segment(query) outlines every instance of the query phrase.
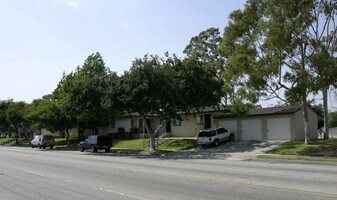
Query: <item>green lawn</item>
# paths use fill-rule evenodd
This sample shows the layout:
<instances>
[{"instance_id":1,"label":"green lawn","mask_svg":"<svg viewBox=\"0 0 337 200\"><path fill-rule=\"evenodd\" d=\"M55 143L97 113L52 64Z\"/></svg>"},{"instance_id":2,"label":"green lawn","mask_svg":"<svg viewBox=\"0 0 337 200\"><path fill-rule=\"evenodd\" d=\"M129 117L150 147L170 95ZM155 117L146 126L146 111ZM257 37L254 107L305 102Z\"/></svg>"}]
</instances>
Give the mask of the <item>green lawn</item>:
<instances>
[{"instance_id":1,"label":"green lawn","mask_svg":"<svg viewBox=\"0 0 337 200\"><path fill-rule=\"evenodd\" d=\"M161 149L168 150L186 150L191 149L197 146L198 146L197 141L192 139L174 139L161 145L159 145L158 149L161 150Z\"/></svg>"},{"instance_id":2,"label":"green lawn","mask_svg":"<svg viewBox=\"0 0 337 200\"><path fill-rule=\"evenodd\" d=\"M112 142L112 147L115 148L124 148L135 149L139 149L143 148L143 145L144 139L113 139Z\"/></svg>"},{"instance_id":3,"label":"green lawn","mask_svg":"<svg viewBox=\"0 0 337 200\"><path fill-rule=\"evenodd\" d=\"M0 139L0 145L5 145L7 144L11 146L24 146L22 147L29 146L29 140L25 140L24 138L19 138L18 141L19 142L18 145L15 144L15 140L17 139L14 138L4 138Z\"/></svg>"},{"instance_id":4,"label":"green lawn","mask_svg":"<svg viewBox=\"0 0 337 200\"><path fill-rule=\"evenodd\" d=\"M193 148L197 146L197 144L196 140L188 139L172 139L172 140L165 143L161 145L159 145L158 149L161 150L187 150ZM120 139L113 139L113 148L118 148L137 149L142 149L143 147L143 145L144 139L134 139L130 140Z\"/></svg>"},{"instance_id":5,"label":"green lawn","mask_svg":"<svg viewBox=\"0 0 337 200\"><path fill-rule=\"evenodd\" d=\"M326 140L313 140L310 144L306 145L305 146L304 141L290 141L282 144L274 148L267 153L273 154L292 155L318 156L329 156L334 155L333 148L334 150L337 146L337 139L330 139Z\"/></svg>"},{"instance_id":6,"label":"green lawn","mask_svg":"<svg viewBox=\"0 0 337 200\"><path fill-rule=\"evenodd\" d=\"M15 142L15 138L2 138L1 137L0 142L1 145L13 142L14 140Z\"/></svg>"}]
</instances>

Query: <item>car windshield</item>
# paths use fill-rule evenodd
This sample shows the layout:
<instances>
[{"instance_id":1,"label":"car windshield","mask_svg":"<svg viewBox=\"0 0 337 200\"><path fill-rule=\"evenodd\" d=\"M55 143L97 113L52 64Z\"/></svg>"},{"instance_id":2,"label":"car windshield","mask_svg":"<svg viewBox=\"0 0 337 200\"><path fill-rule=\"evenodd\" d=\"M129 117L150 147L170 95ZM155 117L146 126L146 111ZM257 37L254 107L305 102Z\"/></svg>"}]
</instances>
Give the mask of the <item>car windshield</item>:
<instances>
[{"instance_id":1,"label":"car windshield","mask_svg":"<svg viewBox=\"0 0 337 200\"><path fill-rule=\"evenodd\" d=\"M201 131L198 136L199 137L210 137L214 135L214 130L204 130L206 131Z\"/></svg>"}]
</instances>

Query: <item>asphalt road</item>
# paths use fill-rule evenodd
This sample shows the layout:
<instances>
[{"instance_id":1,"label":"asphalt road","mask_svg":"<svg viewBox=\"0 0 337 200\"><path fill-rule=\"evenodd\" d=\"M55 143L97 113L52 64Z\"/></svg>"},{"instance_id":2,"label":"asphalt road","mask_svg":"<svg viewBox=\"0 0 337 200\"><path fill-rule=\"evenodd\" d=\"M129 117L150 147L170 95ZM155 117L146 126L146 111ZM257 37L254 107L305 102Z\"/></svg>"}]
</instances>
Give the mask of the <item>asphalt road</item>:
<instances>
[{"instance_id":1,"label":"asphalt road","mask_svg":"<svg viewBox=\"0 0 337 200\"><path fill-rule=\"evenodd\" d=\"M170 199L174 200L239 199L259 200L264 199L337 199L337 166L325 164L310 164L251 161L237 161L222 159L191 159L173 156L157 156L127 155L98 153L92 154L87 152L47 150L11 147L0 147L0 200L13 200L32 199L36 200L55 199L70 200L74 199L89 200L95 199L149 200Z\"/></svg>"}]
</instances>

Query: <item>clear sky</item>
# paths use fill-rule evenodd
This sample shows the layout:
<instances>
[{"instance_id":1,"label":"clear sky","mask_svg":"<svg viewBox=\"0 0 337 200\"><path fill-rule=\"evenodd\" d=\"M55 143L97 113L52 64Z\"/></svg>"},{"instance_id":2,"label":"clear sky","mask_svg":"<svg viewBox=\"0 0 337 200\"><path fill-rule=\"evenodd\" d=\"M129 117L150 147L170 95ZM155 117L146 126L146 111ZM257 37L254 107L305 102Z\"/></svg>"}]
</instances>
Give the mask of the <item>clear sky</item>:
<instances>
[{"instance_id":1,"label":"clear sky","mask_svg":"<svg viewBox=\"0 0 337 200\"><path fill-rule=\"evenodd\" d=\"M243 8L245 0L0 0L0 100L13 99L17 101L23 101L30 102L52 92L56 87L62 76L63 72L69 73L75 70L77 66L81 66L89 55L95 52L101 52L106 64L111 70L121 74L130 68L132 60L137 57L142 57L148 53L163 56L165 51L183 57L182 51L189 42L191 38L207 28L214 27L220 28L222 32L227 23L229 13L234 10Z\"/></svg>"}]
</instances>

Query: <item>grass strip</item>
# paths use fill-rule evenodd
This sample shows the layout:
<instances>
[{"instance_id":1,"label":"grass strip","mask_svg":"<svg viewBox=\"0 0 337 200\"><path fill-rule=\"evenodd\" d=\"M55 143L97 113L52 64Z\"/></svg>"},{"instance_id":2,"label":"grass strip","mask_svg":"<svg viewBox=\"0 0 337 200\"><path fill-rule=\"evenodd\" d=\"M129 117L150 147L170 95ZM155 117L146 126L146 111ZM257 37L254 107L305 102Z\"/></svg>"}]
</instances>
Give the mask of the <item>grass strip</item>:
<instances>
[{"instance_id":1,"label":"grass strip","mask_svg":"<svg viewBox=\"0 0 337 200\"><path fill-rule=\"evenodd\" d=\"M333 158L317 157L307 157L295 156L277 155L260 155L256 157L260 159L268 159L285 160L291 160L308 161L314 161L331 162L337 162L337 158Z\"/></svg>"}]
</instances>

